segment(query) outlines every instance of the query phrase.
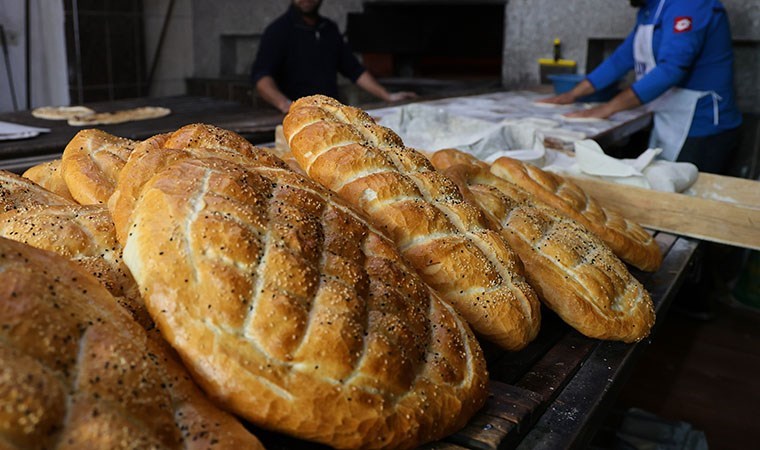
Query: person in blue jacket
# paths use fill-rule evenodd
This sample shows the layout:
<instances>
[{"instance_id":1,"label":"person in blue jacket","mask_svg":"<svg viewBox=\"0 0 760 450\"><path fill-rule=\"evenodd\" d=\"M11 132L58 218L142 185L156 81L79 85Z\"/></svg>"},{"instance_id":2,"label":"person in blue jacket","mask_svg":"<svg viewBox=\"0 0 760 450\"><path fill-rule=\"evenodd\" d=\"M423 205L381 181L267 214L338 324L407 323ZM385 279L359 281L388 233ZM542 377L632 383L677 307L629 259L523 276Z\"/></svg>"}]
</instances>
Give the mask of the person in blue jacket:
<instances>
[{"instance_id":1,"label":"person in blue jacket","mask_svg":"<svg viewBox=\"0 0 760 450\"><path fill-rule=\"evenodd\" d=\"M725 8L719 0L630 0L631 5L639 8L635 28L609 58L569 92L543 100L548 103L567 104L616 82L630 70L635 70L636 80L633 84L607 103L590 109L569 114L567 116L606 118L619 111L645 104L654 112L654 125L649 146L663 148L661 157L667 160L693 162L701 171L718 173L725 172L731 154L739 145L742 118L736 104L733 83L733 53L729 22Z\"/></svg>"},{"instance_id":2,"label":"person in blue jacket","mask_svg":"<svg viewBox=\"0 0 760 450\"><path fill-rule=\"evenodd\" d=\"M290 8L266 28L261 39L257 56L252 67L251 79L261 97L282 112L286 114L293 99L314 94L321 94L338 97L337 74L341 73L364 90L385 101L397 101L416 97L415 93L407 92L389 93L362 65L352 53L335 23L318 14L322 0L292 0Z\"/></svg>"}]
</instances>

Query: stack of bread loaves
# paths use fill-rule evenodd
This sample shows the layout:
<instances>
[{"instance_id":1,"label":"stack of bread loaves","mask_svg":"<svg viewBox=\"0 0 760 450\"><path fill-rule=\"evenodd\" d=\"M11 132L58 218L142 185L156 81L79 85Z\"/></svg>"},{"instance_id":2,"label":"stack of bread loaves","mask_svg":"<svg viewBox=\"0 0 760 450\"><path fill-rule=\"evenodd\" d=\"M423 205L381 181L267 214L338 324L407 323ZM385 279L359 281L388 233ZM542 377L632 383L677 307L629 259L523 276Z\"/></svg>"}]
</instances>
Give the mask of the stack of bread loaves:
<instances>
[{"instance_id":1,"label":"stack of bread loaves","mask_svg":"<svg viewBox=\"0 0 760 450\"><path fill-rule=\"evenodd\" d=\"M654 310L648 293L604 243L573 219L580 217L589 222L587 210L579 212L563 196L561 185L555 202L540 182L514 184L497 176L499 172L461 152L442 152L432 156L432 164L420 153L405 146L394 132L376 124L368 114L324 96L311 96L295 101L284 121L284 132L295 158L309 176L328 187L388 230L400 249L430 285L442 292L481 335L509 349L522 348L535 334L539 322L531 288L523 280L523 268L510 249L516 251L527 270L527 278L543 300L565 320L587 336L631 342L646 337L654 321ZM603 211L583 193L583 207L611 223L612 229L597 224L594 229L604 230L603 239L644 269L655 270L661 259L657 245L646 231L617 214ZM553 180L555 187L560 185L559 178L542 171L533 178ZM540 169L522 167L522 172L533 173ZM449 176L437 172L435 165Z\"/></svg>"},{"instance_id":2,"label":"stack of bread loaves","mask_svg":"<svg viewBox=\"0 0 760 450\"><path fill-rule=\"evenodd\" d=\"M407 147L391 130L378 126L366 113L319 95L295 101L284 122L279 157L228 131L200 123L138 142L90 129L76 134L60 159L32 168L22 177L0 171L0 404L12 406L0 409L0 441L11 448L263 448L231 413L254 425L339 448L414 448L462 428L486 402L488 377L483 353L472 331L508 350L521 350L537 335L540 325L540 300L576 329L590 337L634 342L646 336L655 319L650 297L619 258L644 270L656 270L662 257L647 231L596 204L578 188L560 178L505 159L490 166L454 149L427 156Z\"/></svg>"},{"instance_id":3,"label":"stack of bread loaves","mask_svg":"<svg viewBox=\"0 0 760 450\"><path fill-rule=\"evenodd\" d=\"M260 444L233 419L210 405L185 374L165 342L172 346L195 380L216 404L258 425L340 448L412 448L459 430L485 402L487 377L483 354L467 323L401 259L393 243L356 211L319 185L289 169L281 160L230 132L203 125L193 125L137 143L119 139L95 130L82 131L64 152L63 164L45 166L46 180L63 180L71 198L96 205L79 205L12 174L0 179L0 191L6 206L0 232L9 238L58 253L79 264L18 243L1 240L5 286L12 290L0 296L3 321L2 353L5 376L0 377L0 396L23 390L28 408L0 423L0 437L21 447L44 448L62 440L81 448L164 447L194 443L224 448L255 448ZM66 339L51 338L27 355L23 345L43 330ZM44 372L60 381L24 385ZM136 293L132 303L114 298L102 285L119 294ZM151 316L140 325L137 321L147 309ZM52 360L66 361L66 366L50 366ZM108 199L109 210L96 204ZM155 334L154 322L164 339Z\"/></svg>"}]
</instances>

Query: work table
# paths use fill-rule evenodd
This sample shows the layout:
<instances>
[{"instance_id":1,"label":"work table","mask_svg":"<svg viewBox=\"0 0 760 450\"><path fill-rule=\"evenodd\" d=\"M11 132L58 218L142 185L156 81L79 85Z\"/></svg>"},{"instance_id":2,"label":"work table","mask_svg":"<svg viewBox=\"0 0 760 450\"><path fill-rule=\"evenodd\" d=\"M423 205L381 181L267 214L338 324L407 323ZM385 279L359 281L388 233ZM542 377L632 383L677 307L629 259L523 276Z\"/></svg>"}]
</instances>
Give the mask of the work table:
<instances>
[{"instance_id":1,"label":"work table","mask_svg":"<svg viewBox=\"0 0 760 450\"><path fill-rule=\"evenodd\" d=\"M274 141L274 128L282 122L284 116L271 108L256 108L229 101L206 97L184 96L130 99L84 105L98 112L106 112L148 106L168 107L172 113L161 118L110 125L87 127L70 126L64 121L43 120L33 117L30 111L0 113L0 121L50 129L51 131L29 139L0 141L0 168L20 173L33 165L58 158L71 138L80 130L86 128L98 128L117 136L139 140L158 134L173 131L182 126L191 123L208 123L237 132L256 144ZM637 110L598 124L561 124L564 128L587 130L587 136L596 139L603 146L622 141L630 135L647 127L651 122L651 115L643 110ZM506 91L444 98L426 97L415 101L434 106L454 106L458 111L469 110L477 117L479 112L473 109L481 102L503 103L502 113L536 115L540 110L527 111L508 106L511 98L528 95L541 95L534 93L518 93ZM387 104L370 104L362 107L382 111ZM546 116L556 116L561 110L554 111L544 108ZM491 118L500 111L489 112Z\"/></svg>"}]
</instances>

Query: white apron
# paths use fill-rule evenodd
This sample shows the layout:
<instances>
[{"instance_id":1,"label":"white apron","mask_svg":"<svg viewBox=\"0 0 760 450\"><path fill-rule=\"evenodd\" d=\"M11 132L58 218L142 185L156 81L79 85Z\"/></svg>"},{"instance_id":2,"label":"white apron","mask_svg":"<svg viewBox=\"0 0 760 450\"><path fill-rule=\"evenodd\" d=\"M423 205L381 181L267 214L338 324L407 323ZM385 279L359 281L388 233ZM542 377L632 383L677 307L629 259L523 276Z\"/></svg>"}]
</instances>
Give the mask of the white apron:
<instances>
[{"instance_id":1,"label":"white apron","mask_svg":"<svg viewBox=\"0 0 760 450\"><path fill-rule=\"evenodd\" d=\"M654 113L654 125L649 144L650 148L659 147L663 149L660 157L670 161L675 161L678 157L688 134L699 99L708 95L713 96L714 124L718 124L718 101L722 99L713 91L701 91L672 87L667 91L648 105L648 109ZM660 0L654 19L650 25L639 25L635 33L633 48L636 77L637 81L657 66L652 44L655 25L659 19L665 0Z\"/></svg>"}]
</instances>

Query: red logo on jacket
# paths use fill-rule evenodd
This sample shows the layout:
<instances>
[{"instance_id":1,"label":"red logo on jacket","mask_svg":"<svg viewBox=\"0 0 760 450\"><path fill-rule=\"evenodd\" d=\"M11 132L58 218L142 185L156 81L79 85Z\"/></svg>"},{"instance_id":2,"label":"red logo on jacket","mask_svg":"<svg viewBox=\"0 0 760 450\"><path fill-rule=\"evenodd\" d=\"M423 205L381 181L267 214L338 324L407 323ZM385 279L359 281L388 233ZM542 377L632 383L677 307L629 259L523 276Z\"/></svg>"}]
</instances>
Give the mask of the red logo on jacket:
<instances>
[{"instance_id":1,"label":"red logo on jacket","mask_svg":"<svg viewBox=\"0 0 760 450\"><path fill-rule=\"evenodd\" d=\"M683 16L681 17L676 17L674 21L674 33L680 33L692 30L692 17Z\"/></svg>"}]
</instances>

